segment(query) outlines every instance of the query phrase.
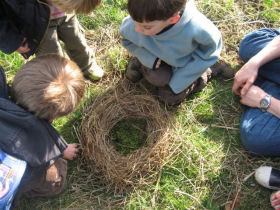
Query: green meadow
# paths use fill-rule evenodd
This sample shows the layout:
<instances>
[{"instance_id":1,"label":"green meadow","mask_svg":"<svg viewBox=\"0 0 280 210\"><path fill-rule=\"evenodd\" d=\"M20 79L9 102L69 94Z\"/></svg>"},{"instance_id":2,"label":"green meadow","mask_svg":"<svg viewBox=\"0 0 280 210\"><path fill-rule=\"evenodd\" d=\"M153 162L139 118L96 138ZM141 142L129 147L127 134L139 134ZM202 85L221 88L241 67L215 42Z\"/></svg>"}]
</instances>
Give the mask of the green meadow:
<instances>
[{"instance_id":1,"label":"green meadow","mask_svg":"<svg viewBox=\"0 0 280 210\"><path fill-rule=\"evenodd\" d=\"M22 198L17 209L135 209L258 209L270 209L269 197L272 191L259 186L256 182L253 173L255 169L262 165L269 165L280 168L280 159L256 156L249 154L242 146L239 136L239 125L242 109L238 97L232 93L233 78L229 79L220 76L213 78L203 90L190 96L185 102L169 110L174 117L173 128L175 135L176 152L157 173L155 181L145 185L128 189L120 194L108 189L105 182L100 181L88 170L81 154L75 161L69 161L68 176L68 186L64 193L57 197L47 199L43 198L33 199ZM115 85L124 78L124 73L130 56L120 44L119 27L123 18L128 14L126 10L126 0L104 0L101 6L90 15L78 15L79 21L85 29L88 44L95 49L97 61L104 69L106 73L101 81L93 83L87 81L86 86L87 90L82 103L76 111L65 117L56 120L53 124L67 142L75 142L79 144L79 126L83 117L83 106L109 88ZM253 30L264 27L279 28L280 14L280 0L196 0L196 4L199 10L215 23L222 33L224 46L220 60L236 71L243 65L238 56L239 43L245 35ZM7 55L0 52L0 65L4 68L10 83L20 66L26 62L18 53ZM129 126L129 122L119 126L116 130ZM120 148L121 153L134 152Z\"/></svg>"}]
</instances>

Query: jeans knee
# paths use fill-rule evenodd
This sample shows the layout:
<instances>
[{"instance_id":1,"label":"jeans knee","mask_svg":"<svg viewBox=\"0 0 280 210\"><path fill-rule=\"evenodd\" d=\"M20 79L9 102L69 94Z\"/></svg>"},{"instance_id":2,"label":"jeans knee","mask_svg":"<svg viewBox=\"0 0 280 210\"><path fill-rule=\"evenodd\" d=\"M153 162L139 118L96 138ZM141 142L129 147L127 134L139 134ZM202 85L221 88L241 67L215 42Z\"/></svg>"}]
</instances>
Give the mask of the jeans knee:
<instances>
[{"instance_id":1,"label":"jeans knee","mask_svg":"<svg viewBox=\"0 0 280 210\"><path fill-rule=\"evenodd\" d=\"M263 48L273 39L277 36L279 35L279 31L278 31L274 29L267 28L263 28L254 31L246 35L243 39L240 44L239 51L239 55L241 59L245 62L246 62L252 57L256 54Z\"/></svg>"},{"instance_id":2,"label":"jeans knee","mask_svg":"<svg viewBox=\"0 0 280 210\"><path fill-rule=\"evenodd\" d=\"M241 125L240 129L240 133L241 141L245 149L254 154L268 156L279 156L280 154L280 145L276 142L278 142L278 138L276 136L270 135L266 132L260 132L260 129L253 129L244 127Z\"/></svg>"}]
</instances>

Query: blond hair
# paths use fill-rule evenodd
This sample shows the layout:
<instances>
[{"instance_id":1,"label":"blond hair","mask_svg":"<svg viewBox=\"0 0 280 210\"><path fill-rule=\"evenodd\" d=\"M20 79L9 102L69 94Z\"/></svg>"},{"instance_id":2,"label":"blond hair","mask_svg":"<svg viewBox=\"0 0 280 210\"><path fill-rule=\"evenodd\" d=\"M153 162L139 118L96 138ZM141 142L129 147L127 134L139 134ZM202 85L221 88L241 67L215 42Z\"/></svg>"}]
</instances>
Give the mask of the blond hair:
<instances>
[{"instance_id":1,"label":"blond hair","mask_svg":"<svg viewBox=\"0 0 280 210\"><path fill-rule=\"evenodd\" d=\"M58 7L64 11L70 13L75 12L76 14L79 13L85 13L87 14L91 12L100 4L101 4L102 0L52 0L52 4L53 3Z\"/></svg>"},{"instance_id":2,"label":"blond hair","mask_svg":"<svg viewBox=\"0 0 280 210\"><path fill-rule=\"evenodd\" d=\"M53 54L43 55L28 62L24 65L21 68L17 73L12 84L12 98L16 103L35 115L39 118L49 120L66 115L75 109L84 95L85 87L85 83L84 78L79 67L72 61L63 57Z\"/></svg>"}]
</instances>

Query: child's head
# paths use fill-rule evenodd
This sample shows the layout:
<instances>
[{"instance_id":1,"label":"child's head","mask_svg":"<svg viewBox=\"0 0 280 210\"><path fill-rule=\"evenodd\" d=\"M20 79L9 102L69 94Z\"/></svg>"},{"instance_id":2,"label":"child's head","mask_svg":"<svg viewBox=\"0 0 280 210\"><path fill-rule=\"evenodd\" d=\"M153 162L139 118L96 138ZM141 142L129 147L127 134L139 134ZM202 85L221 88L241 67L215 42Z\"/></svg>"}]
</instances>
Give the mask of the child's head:
<instances>
[{"instance_id":1,"label":"child's head","mask_svg":"<svg viewBox=\"0 0 280 210\"><path fill-rule=\"evenodd\" d=\"M87 14L94 10L102 1L103 0L51 0L51 2L64 11L70 13L75 12L76 14L81 13L85 13Z\"/></svg>"},{"instance_id":2,"label":"child's head","mask_svg":"<svg viewBox=\"0 0 280 210\"><path fill-rule=\"evenodd\" d=\"M134 21L135 25L135 31L142 34L147 35L154 35L158 33L163 29L169 25L174 23L178 20L180 11L186 4L187 0L128 0L128 11L130 15Z\"/></svg>"},{"instance_id":3,"label":"child's head","mask_svg":"<svg viewBox=\"0 0 280 210\"><path fill-rule=\"evenodd\" d=\"M80 69L75 63L70 60L60 56L52 54L38 57L28 62L17 72L12 85L12 97L15 102L29 111L39 118L51 121L59 117L66 115L75 109L84 95L85 87L85 81Z\"/></svg>"}]
</instances>

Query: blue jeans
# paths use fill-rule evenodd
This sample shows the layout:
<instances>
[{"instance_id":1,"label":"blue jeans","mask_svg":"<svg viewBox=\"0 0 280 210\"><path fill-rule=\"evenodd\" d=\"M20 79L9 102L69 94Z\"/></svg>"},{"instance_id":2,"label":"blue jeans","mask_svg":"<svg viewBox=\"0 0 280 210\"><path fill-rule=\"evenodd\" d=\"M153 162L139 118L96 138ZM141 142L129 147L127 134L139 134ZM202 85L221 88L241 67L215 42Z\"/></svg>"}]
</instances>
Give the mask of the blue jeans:
<instances>
[{"instance_id":1,"label":"blue jeans","mask_svg":"<svg viewBox=\"0 0 280 210\"><path fill-rule=\"evenodd\" d=\"M242 115L240 129L241 140L245 148L252 153L260 155L273 156L280 156L280 119L276 117L268 112L263 112L259 109L245 106ZM245 36L240 45L239 55L244 62L246 62L263 48L274 38L280 34L280 30L268 29L266 28L257 30ZM255 84L274 97L280 100L280 57L262 66L259 70L258 78L255 82Z\"/></svg>"}]
</instances>

